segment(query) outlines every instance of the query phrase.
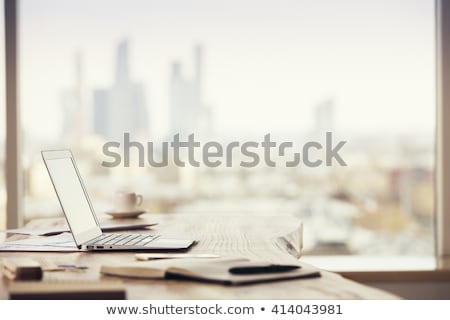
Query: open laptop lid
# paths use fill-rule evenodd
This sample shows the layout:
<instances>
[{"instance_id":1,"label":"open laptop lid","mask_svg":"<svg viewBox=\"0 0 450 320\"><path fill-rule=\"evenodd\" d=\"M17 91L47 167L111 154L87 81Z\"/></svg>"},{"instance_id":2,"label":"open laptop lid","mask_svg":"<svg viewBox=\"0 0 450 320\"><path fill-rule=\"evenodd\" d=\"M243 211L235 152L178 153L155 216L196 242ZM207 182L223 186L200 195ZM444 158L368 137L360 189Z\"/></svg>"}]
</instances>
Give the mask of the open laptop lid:
<instances>
[{"instance_id":1,"label":"open laptop lid","mask_svg":"<svg viewBox=\"0 0 450 320\"><path fill-rule=\"evenodd\" d=\"M48 172L59 201L78 248L83 244L102 234L101 230L91 203L72 154L70 150L54 150L50 151L42 151L41 153Z\"/></svg>"}]
</instances>

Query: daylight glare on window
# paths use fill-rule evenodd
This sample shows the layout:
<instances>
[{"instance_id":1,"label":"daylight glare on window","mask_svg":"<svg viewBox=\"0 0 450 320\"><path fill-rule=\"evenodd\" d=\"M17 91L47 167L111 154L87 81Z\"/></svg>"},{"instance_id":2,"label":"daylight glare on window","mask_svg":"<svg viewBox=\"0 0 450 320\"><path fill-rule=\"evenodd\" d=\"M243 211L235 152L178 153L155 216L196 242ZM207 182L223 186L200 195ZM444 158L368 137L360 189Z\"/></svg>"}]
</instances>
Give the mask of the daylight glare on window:
<instances>
[{"instance_id":1,"label":"daylight glare on window","mask_svg":"<svg viewBox=\"0 0 450 320\"><path fill-rule=\"evenodd\" d=\"M405 255L433 255L435 89L435 61L434 0L257 1L220 1L198 0L140 1L21 0L20 5L20 101L22 110L25 219L59 215L60 209L40 156L41 149L70 148L75 157L98 216L109 209L114 191L126 188L143 195L144 207L151 213L177 214L204 213L212 215L235 213L252 215L257 219L266 214L293 215L302 220L304 227L304 254ZM0 184L0 202L2 197L3 180ZM215 155L206 159L205 152Z\"/></svg>"}]
</instances>

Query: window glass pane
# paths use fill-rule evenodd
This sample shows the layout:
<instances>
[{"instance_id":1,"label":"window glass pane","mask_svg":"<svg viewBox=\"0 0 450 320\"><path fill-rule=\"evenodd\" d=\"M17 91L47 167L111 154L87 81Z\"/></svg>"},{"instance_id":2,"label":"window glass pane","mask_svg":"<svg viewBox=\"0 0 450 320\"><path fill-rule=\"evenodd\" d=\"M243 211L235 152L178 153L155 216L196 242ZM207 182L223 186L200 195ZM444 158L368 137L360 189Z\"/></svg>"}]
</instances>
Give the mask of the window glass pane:
<instances>
[{"instance_id":1,"label":"window glass pane","mask_svg":"<svg viewBox=\"0 0 450 320\"><path fill-rule=\"evenodd\" d=\"M110 209L114 192L124 187L144 195L144 205L150 212L215 214L234 212L248 214L294 214L304 221L305 254L360 254L433 255L433 197L435 108L434 33L434 0L342 1L214 1L198 0L140 1L88 1L22 0L21 5L21 97L25 142L24 159L26 218L59 214L60 210L39 154L40 149L66 147L73 149L98 215ZM185 143L191 133L200 146L191 154L184 148L178 160L172 144L177 133ZM165 153L163 142L167 142L169 165L161 167L149 165L148 161L160 162ZM208 142L209 153L223 152L222 156L205 158L204 145ZM120 158L120 164L107 168L104 162L112 163ZM130 158L125 156L132 140ZM122 149L116 149L112 142L120 143ZM294 156L300 152L299 164Z\"/></svg>"}]
</instances>

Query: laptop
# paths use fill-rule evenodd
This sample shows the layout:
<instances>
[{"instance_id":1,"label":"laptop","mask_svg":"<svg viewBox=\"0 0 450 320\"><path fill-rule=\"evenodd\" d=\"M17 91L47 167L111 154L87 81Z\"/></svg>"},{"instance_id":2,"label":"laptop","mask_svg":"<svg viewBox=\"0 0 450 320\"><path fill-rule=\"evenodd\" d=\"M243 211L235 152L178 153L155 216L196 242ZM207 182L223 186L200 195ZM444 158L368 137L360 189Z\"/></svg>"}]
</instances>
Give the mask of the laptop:
<instances>
[{"instance_id":1,"label":"laptop","mask_svg":"<svg viewBox=\"0 0 450 320\"><path fill-rule=\"evenodd\" d=\"M83 249L99 251L120 250L181 250L188 249L194 242L194 240L186 239L177 239L167 238L161 235L140 234L130 233L107 233L103 234L98 221L84 184L81 177L74 158L70 150L52 150L50 151L41 151L43 159L74 240L79 249Z\"/></svg>"}]
</instances>

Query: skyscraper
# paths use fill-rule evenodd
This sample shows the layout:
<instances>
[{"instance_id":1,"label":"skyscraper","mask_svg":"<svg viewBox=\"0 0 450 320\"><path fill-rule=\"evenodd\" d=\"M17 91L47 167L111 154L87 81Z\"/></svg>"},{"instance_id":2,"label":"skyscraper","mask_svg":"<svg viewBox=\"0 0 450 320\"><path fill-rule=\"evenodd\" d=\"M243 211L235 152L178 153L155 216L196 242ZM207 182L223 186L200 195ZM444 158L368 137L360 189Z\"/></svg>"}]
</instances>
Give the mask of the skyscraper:
<instances>
[{"instance_id":1,"label":"skyscraper","mask_svg":"<svg viewBox=\"0 0 450 320\"><path fill-rule=\"evenodd\" d=\"M334 100L330 98L323 101L316 106L315 111L315 125L314 132L316 136L323 136L325 132L330 132L334 130Z\"/></svg>"},{"instance_id":2,"label":"skyscraper","mask_svg":"<svg viewBox=\"0 0 450 320\"><path fill-rule=\"evenodd\" d=\"M171 71L169 89L170 119L170 132L172 135L178 133L182 135L187 135L191 133L195 133L199 135L211 135L211 120L210 107L204 102L203 91L203 50L202 46L198 45L194 49L194 73L191 79L184 76L182 66L178 61L173 62L171 66Z\"/></svg>"},{"instance_id":3,"label":"skyscraper","mask_svg":"<svg viewBox=\"0 0 450 320\"><path fill-rule=\"evenodd\" d=\"M83 62L81 53L77 52L75 55L74 64L75 77L73 87L67 90L62 93L62 107L64 111L63 128L63 136L67 137L68 136L79 138L88 132L88 123L87 119L88 117L86 109L84 81L83 76Z\"/></svg>"},{"instance_id":4,"label":"skyscraper","mask_svg":"<svg viewBox=\"0 0 450 320\"><path fill-rule=\"evenodd\" d=\"M121 140L125 131L135 136L146 136L149 130L148 119L148 114L143 85L132 81L130 74L128 51L128 43L126 40L119 43L117 50L115 77L112 88L106 89L98 89L94 91L94 132L110 140Z\"/></svg>"},{"instance_id":5,"label":"skyscraper","mask_svg":"<svg viewBox=\"0 0 450 320\"><path fill-rule=\"evenodd\" d=\"M102 89L98 89L94 91L94 127L95 133L101 136L106 137L108 133L108 109L110 104L109 100L110 98L110 94L109 90Z\"/></svg>"},{"instance_id":6,"label":"skyscraper","mask_svg":"<svg viewBox=\"0 0 450 320\"><path fill-rule=\"evenodd\" d=\"M115 84L118 85L123 84L127 84L129 81L129 74L128 51L128 43L127 41L123 41L121 42L120 42L117 48L116 67Z\"/></svg>"}]
</instances>

